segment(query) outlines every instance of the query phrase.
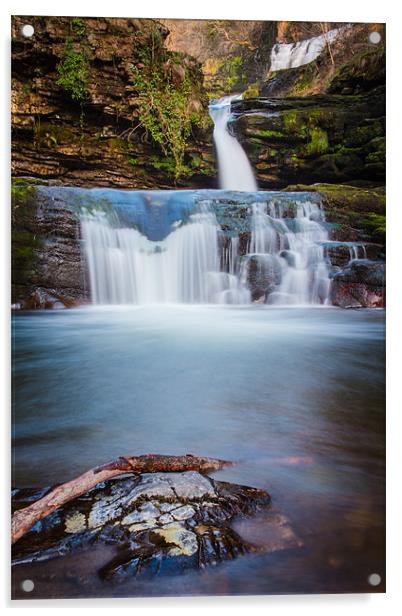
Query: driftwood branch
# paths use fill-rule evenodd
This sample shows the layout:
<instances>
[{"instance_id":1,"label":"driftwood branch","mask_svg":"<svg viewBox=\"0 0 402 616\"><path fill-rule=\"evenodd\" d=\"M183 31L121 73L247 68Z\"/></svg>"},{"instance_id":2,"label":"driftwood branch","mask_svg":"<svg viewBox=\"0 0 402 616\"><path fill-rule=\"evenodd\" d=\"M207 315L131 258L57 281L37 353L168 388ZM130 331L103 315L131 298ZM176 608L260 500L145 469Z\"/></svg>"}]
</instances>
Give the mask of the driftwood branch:
<instances>
[{"instance_id":1,"label":"driftwood branch","mask_svg":"<svg viewBox=\"0 0 402 616\"><path fill-rule=\"evenodd\" d=\"M16 511L12 517L12 543L14 543L29 531L36 522L42 519L63 505L87 492L99 483L125 473L130 472L141 473L197 471L206 472L219 469L225 466L231 466L230 462L217 459L199 457L188 454L184 456L168 456L152 454L137 457L129 456L123 456L116 460L90 470L70 481L57 486L42 498L25 508Z\"/></svg>"}]
</instances>

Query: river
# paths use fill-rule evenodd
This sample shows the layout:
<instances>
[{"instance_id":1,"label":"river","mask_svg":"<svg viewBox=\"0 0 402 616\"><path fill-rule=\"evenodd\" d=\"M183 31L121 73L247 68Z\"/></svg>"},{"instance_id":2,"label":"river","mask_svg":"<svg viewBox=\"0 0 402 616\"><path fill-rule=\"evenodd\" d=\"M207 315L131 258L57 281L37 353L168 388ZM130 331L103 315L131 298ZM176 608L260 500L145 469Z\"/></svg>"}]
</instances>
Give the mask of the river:
<instances>
[{"instance_id":1,"label":"river","mask_svg":"<svg viewBox=\"0 0 402 616\"><path fill-rule=\"evenodd\" d=\"M208 570L151 581L133 579L120 587L109 587L90 577L84 589L68 583L67 571L78 566L70 557L21 569L21 574L36 573L43 596L82 596L316 592L360 592L385 589L368 587L367 578L372 572L384 576L385 422L384 395L384 310L343 310L330 307L182 305L96 306L67 311L17 312L13 319L14 358L13 483L16 487L43 486L65 481L87 469L123 454L165 453L176 454L190 453L233 460L238 464L215 474L215 478L263 488L271 494L273 505L285 515L304 547L263 555L248 555ZM265 530L257 521L239 526L239 530L254 539ZM57 578L46 582L49 567Z\"/></svg>"}]
</instances>

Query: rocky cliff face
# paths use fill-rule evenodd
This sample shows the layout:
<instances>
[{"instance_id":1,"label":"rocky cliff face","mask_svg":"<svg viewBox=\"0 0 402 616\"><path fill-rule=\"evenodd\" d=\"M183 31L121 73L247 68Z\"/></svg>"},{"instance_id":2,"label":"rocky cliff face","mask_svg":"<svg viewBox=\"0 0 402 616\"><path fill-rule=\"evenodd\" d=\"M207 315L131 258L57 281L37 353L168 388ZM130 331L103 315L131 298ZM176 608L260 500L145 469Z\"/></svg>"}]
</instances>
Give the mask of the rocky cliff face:
<instances>
[{"instance_id":1,"label":"rocky cliff face","mask_svg":"<svg viewBox=\"0 0 402 616\"><path fill-rule=\"evenodd\" d=\"M385 168L385 98L383 86L379 86L367 95L341 96L331 95L291 98L260 98L233 102L232 107L236 118L231 126L243 144L252 163L258 174L259 184L262 188L281 188L291 183L298 183L301 179L304 184L319 182L344 183L363 180L378 184L384 182Z\"/></svg>"},{"instance_id":2,"label":"rocky cliff face","mask_svg":"<svg viewBox=\"0 0 402 616\"><path fill-rule=\"evenodd\" d=\"M70 307L89 301L88 285L86 279L85 265L82 259L79 222L72 208L58 196L57 189L53 188L51 197L38 186L15 181L12 187L12 302L26 309Z\"/></svg>"},{"instance_id":3,"label":"rocky cliff face","mask_svg":"<svg viewBox=\"0 0 402 616\"><path fill-rule=\"evenodd\" d=\"M133 66L144 67L144 54L157 47L161 48L169 30L154 20L94 18L28 17L14 17L12 24L12 174L18 177L31 177L67 185L121 186L127 188L140 188L171 187L176 183L165 157L148 130L144 129L139 118L138 92L133 84ZM178 185L203 185L207 176L209 185L216 174L209 134L204 131L199 123L194 124L186 151L187 177ZM190 90L186 102L192 108L188 111L199 114L207 122L206 96L202 84L202 75L197 61L184 54L175 54L170 63L160 61L158 71L175 71L178 81L186 79ZM32 38L22 36L21 28L24 23L32 24L36 32ZM155 53L155 65L159 61Z\"/></svg>"},{"instance_id":4,"label":"rocky cliff face","mask_svg":"<svg viewBox=\"0 0 402 616\"><path fill-rule=\"evenodd\" d=\"M248 88L248 96L263 92L265 97L233 104L236 120L232 127L242 140L255 168L259 185L263 188L281 188L290 183L334 182L339 183L364 180L379 183L384 181L384 47L370 44L367 37L374 25L357 24L345 31L340 40L324 50L316 61L296 69L270 73L270 52L275 41L290 42L319 34L323 24L294 24L286 22L247 22L162 20L164 24L151 20L91 18L14 17L13 22L12 67L12 168L14 176L36 178L65 185L122 187L126 188L217 187L216 166L212 141L212 125L208 118L206 93L222 95ZM190 93L186 102L202 122L194 123L185 148L186 173L181 178L174 178L171 161L166 157L150 129L141 121L139 92L133 81L133 66L142 71L145 56L156 44L168 49L168 61L161 64L160 71L173 71L175 84L190 75ZM32 39L23 38L20 28L26 22L34 24L35 33ZM220 65L214 73L209 72L212 59ZM67 66L79 80L61 72ZM327 29L340 24L326 24Z\"/></svg>"},{"instance_id":5,"label":"rocky cliff face","mask_svg":"<svg viewBox=\"0 0 402 616\"><path fill-rule=\"evenodd\" d=\"M324 37L324 46L320 54L309 63L284 70L273 70L270 66L261 83L260 94L264 96L286 97L293 96L308 96L320 94L336 93L349 95L365 92L385 83L385 24L356 24L326 23L278 22L278 43L290 45L308 40L319 36ZM332 30L338 30L340 35L330 40L328 33Z\"/></svg>"},{"instance_id":6,"label":"rocky cliff face","mask_svg":"<svg viewBox=\"0 0 402 616\"><path fill-rule=\"evenodd\" d=\"M235 92L245 91L257 93L259 85L264 79L269 70L271 50L277 39L278 29L278 23L270 21L198 20L177 20L161 19L161 23L168 27L169 33L165 43L169 49L182 52L193 56L200 62L204 78L205 87L210 98L220 97Z\"/></svg>"}]
</instances>

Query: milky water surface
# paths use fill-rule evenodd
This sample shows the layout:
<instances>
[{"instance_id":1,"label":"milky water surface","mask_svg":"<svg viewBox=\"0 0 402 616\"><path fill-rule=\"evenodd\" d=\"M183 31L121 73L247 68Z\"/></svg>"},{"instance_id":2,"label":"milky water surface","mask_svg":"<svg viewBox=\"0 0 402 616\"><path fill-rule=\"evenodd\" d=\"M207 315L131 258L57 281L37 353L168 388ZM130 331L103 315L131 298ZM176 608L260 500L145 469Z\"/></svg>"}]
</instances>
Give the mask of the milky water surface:
<instances>
[{"instance_id":1,"label":"milky water surface","mask_svg":"<svg viewBox=\"0 0 402 616\"><path fill-rule=\"evenodd\" d=\"M116 590L94 584L94 594L139 594L367 591L367 576L376 570L383 574L384 452L384 311L375 310L345 311L333 308L281 308L262 306L164 306L95 307L76 310L17 314L14 319L14 427L13 484L18 487L47 485L70 479L86 469L123 454L165 453L172 454L191 453L239 461L234 467L215 474L216 478L265 488L304 544L304 548L274 554L243 557L212 570L160 580L157 586L137 579ZM66 595L76 596L80 591L64 589Z\"/></svg>"}]
</instances>

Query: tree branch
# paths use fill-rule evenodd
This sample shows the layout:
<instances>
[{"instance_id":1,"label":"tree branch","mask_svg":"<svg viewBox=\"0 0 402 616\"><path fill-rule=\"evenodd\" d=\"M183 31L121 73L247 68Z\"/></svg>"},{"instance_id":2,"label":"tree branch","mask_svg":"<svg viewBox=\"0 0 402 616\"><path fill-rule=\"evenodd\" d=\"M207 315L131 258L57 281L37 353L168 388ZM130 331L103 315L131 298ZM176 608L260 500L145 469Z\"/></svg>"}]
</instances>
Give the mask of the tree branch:
<instances>
[{"instance_id":1,"label":"tree branch","mask_svg":"<svg viewBox=\"0 0 402 616\"><path fill-rule=\"evenodd\" d=\"M42 498L25 508L16 511L12 517L12 544L28 532L36 522L42 519L66 503L86 493L99 483L128 472L142 473L195 471L202 472L217 470L226 466L231 466L232 462L216 459L199 457L188 454L184 456L167 456L155 454L149 454L142 456L123 456L113 461L90 470L70 481L57 486Z\"/></svg>"}]
</instances>

